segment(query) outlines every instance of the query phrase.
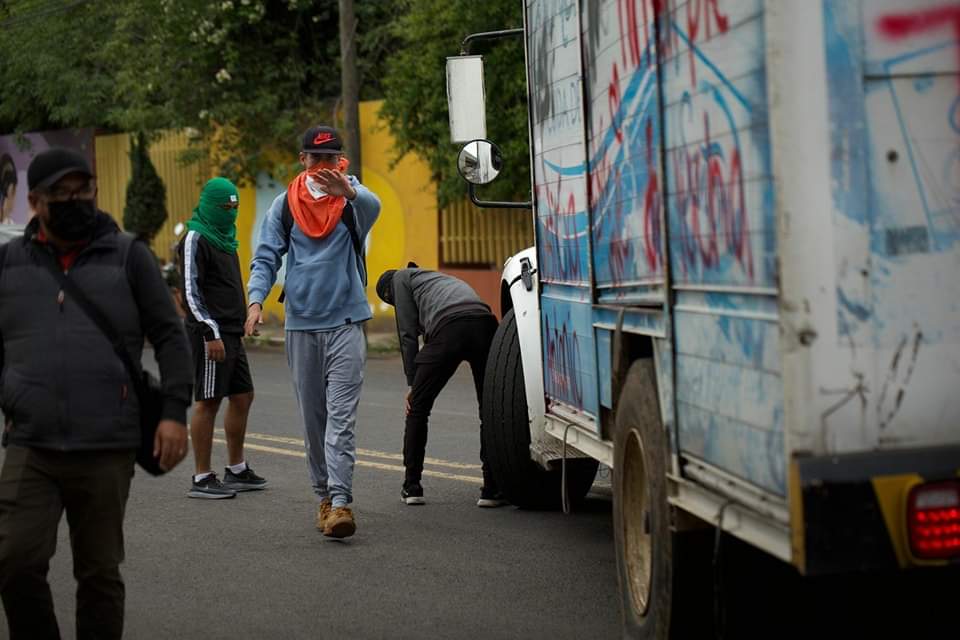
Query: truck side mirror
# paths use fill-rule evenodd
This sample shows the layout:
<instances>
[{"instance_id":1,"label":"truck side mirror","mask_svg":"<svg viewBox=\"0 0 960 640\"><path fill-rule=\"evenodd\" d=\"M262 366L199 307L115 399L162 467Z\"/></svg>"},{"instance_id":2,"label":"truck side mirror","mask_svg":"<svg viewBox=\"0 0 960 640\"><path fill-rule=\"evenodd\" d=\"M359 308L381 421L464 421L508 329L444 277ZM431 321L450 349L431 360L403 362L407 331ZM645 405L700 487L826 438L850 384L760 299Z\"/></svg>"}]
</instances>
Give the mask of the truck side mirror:
<instances>
[{"instance_id":1,"label":"truck side mirror","mask_svg":"<svg viewBox=\"0 0 960 640\"><path fill-rule=\"evenodd\" d=\"M459 174L469 183L475 185L485 185L493 181L498 175L503 165L502 154L499 148L493 143L487 140L474 140L464 145L460 152L457 165Z\"/></svg>"},{"instance_id":2,"label":"truck side mirror","mask_svg":"<svg viewBox=\"0 0 960 640\"><path fill-rule=\"evenodd\" d=\"M463 143L486 138L485 99L483 76L483 61L481 56L466 56L447 57L447 91L451 141L455 143Z\"/></svg>"}]
</instances>

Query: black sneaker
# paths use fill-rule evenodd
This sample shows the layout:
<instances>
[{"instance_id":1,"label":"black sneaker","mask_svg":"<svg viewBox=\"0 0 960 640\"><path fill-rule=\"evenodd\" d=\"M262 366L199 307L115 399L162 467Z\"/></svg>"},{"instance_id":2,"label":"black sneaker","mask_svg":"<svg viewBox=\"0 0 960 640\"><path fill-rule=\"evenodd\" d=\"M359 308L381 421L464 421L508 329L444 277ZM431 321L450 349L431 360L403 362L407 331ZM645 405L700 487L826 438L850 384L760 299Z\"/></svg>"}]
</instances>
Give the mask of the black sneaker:
<instances>
[{"instance_id":1,"label":"black sneaker","mask_svg":"<svg viewBox=\"0 0 960 640\"><path fill-rule=\"evenodd\" d=\"M238 474L233 473L229 468L225 468L224 486L237 492L259 490L266 488L268 484L266 480L254 473L248 465L244 471Z\"/></svg>"},{"instance_id":2,"label":"black sneaker","mask_svg":"<svg viewBox=\"0 0 960 640\"><path fill-rule=\"evenodd\" d=\"M199 481L194 480L190 489L187 494L189 498L210 499L227 499L236 497L236 491L228 488L218 479L215 473L211 473Z\"/></svg>"},{"instance_id":3,"label":"black sneaker","mask_svg":"<svg viewBox=\"0 0 960 640\"><path fill-rule=\"evenodd\" d=\"M481 491L481 496L477 502L477 506L483 508L493 508L508 505L509 501L498 491L484 487Z\"/></svg>"},{"instance_id":4,"label":"black sneaker","mask_svg":"<svg viewBox=\"0 0 960 640\"><path fill-rule=\"evenodd\" d=\"M424 505L425 503L422 486L419 484L412 484L404 486L401 491L401 498L404 503L408 505Z\"/></svg>"}]
</instances>

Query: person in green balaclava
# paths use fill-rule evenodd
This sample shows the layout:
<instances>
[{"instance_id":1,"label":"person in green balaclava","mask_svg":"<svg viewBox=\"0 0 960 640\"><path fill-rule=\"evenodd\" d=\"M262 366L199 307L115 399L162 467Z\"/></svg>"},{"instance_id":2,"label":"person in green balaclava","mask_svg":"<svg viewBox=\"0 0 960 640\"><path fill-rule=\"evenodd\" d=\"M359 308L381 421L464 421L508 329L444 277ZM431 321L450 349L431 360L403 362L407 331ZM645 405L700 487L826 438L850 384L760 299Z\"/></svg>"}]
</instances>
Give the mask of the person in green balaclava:
<instances>
[{"instance_id":1,"label":"person in green balaclava","mask_svg":"<svg viewBox=\"0 0 960 640\"><path fill-rule=\"evenodd\" d=\"M198 205L193 211L193 215L187 224L187 228L199 233L214 246L222 251L233 253L237 252L236 227L237 210L239 203L239 196L237 188L229 179L217 177L208 181L202 189Z\"/></svg>"},{"instance_id":2,"label":"person in green balaclava","mask_svg":"<svg viewBox=\"0 0 960 640\"><path fill-rule=\"evenodd\" d=\"M236 186L226 178L218 177L207 182L187 226L188 231L178 246L183 285L181 289L187 313L185 323L194 356L195 370L195 401L191 419L190 431L195 457L196 469L188 495L193 498L218 499L235 497L237 491L246 491L266 488L266 480L254 473L243 457L243 448L247 419L253 398L253 384L242 340L247 310L237 248L236 230L239 196ZM224 422L227 444L228 463L222 482L211 469L212 442L215 419L223 398L227 398L229 405Z\"/></svg>"}]
</instances>

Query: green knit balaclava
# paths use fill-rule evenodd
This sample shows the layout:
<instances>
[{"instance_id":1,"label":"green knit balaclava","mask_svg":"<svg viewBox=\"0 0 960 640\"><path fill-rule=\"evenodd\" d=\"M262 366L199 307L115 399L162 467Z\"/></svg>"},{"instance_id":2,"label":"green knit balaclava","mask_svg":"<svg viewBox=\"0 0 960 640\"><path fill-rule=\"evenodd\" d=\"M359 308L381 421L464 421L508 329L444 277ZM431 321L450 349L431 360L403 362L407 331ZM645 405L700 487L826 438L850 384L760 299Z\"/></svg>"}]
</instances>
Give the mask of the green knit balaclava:
<instances>
[{"instance_id":1,"label":"green knit balaclava","mask_svg":"<svg viewBox=\"0 0 960 640\"><path fill-rule=\"evenodd\" d=\"M187 223L188 229L198 232L219 250L232 253L237 252L238 244L236 237L236 220L239 209L225 206L238 204L238 190L230 180L222 177L210 179L203 187L197 207L193 211L193 216Z\"/></svg>"}]
</instances>

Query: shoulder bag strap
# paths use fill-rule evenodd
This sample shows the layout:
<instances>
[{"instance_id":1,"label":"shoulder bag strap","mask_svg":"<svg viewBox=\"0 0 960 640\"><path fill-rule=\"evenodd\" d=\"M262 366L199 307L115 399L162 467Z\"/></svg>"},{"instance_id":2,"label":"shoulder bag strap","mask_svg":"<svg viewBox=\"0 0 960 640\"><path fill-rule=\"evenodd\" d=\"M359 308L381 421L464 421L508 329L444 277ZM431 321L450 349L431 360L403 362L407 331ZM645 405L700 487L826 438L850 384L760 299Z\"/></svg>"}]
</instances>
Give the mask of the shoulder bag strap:
<instances>
[{"instance_id":1,"label":"shoulder bag strap","mask_svg":"<svg viewBox=\"0 0 960 640\"><path fill-rule=\"evenodd\" d=\"M111 344L116 354L124 364L139 397L142 392L141 388L142 384L140 370L135 364L120 335L105 314L89 299L71 278L58 268L55 259L53 262L44 260L45 265L60 285L62 290L73 298L80 308L105 336Z\"/></svg>"}]
</instances>

